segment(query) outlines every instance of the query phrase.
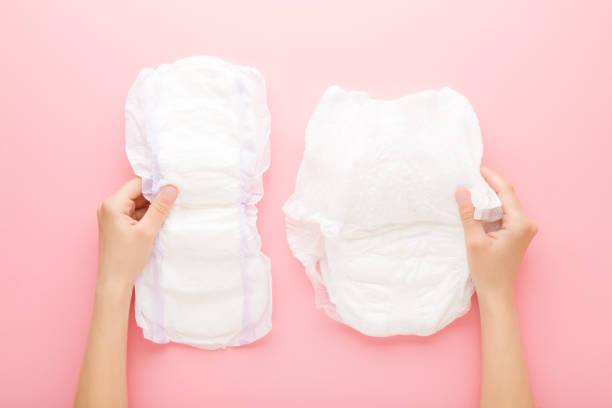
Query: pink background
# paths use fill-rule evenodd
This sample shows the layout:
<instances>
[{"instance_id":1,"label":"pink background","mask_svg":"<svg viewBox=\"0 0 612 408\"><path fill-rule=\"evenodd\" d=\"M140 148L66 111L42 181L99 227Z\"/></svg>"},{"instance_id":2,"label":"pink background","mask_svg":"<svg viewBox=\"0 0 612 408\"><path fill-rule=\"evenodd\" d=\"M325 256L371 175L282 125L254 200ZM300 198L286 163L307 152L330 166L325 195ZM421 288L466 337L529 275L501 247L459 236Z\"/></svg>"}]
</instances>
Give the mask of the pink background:
<instances>
[{"instance_id":1,"label":"pink background","mask_svg":"<svg viewBox=\"0 0 612 408\"><path fill-rule=\"evenodd\" d=\"M281 206L292 192L304 145L304 129L313 110L329 84L367 91L377 98L389 98L424 89L449 86L467 95L480 117L485 147L484 162L514 183L527 212L541 228L522 265L518 285L518 310L536 405L544 407L612 407L612 218L609 211L612 200L612 7L608 1L387 1L201 1L3 1L0 7L0 134L1 213L0 243L0 405L8 407L70 406L86 341L95 283L97 250L96 205L132 175L124 153L124 100L139 69L193 55L213 55L258 68L267 80L272 121L272 164L264 179L266 194L259 207L263 249L272 259L274 313L272 333L252 346L211 353L180 345L159 346L145 340L130 315L128 370L130 401L133 407L208 406L476 406L480 379L480 339L477 308L433 337L369 338L335 322L314 307L312 287L286 244Z\"/></svg>"}]
</instances>

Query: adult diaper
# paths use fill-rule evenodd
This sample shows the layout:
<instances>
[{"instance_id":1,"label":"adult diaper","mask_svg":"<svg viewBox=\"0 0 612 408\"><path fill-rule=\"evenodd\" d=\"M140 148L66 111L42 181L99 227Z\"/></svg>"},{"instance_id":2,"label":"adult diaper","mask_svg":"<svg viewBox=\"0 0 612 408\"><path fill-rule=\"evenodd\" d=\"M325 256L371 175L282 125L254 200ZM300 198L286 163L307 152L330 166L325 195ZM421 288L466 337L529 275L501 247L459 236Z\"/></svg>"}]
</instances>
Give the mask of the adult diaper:
<instances>
[{"instance_id":1,"label":"adult diaper","mask_svg":"<svg viewBox=\"0 0 612 408\"><path fill-rule=\"evenodd\" d=\"M459 186L470 188L476 218L491 222L502 218L501 203L481 176L479 170L482 154L482 142L477 118L468 100L453 90L425 91L391 101L370 99L366 93L345 91L334 85L329 88L313 114L306 131L305 150L294 193L284 207L287 218L287 236L292 251L305 267L306 272L314 285L317 305L325 310L328 315L369 336L388 336L400 334L431 335L468 311L473 288L468 269L462 227L453 194Z\"/></svg>"},{"instance_id":2,"label":"adult diaper","mask_svg":"<svg viewBox=\"0 0 612 408\"><path fill-rule=\"evenodd\" d=\"M269 139L270 117L266 102L266 93L264 79L255 69L231 64L213 57L191 57L154 69L146 68L140 72L128 95L126 105L126 153L135 173L142 178L143 195L150 201L163 185L172 184L178 187L179 195L156 240L151 258L136 283L135 313L137 322L146 338L157 343L176 342L211 349L248 344L264 336L271 329L271 283L269 259L260 251L261 243L256 226L257 211L255 204L263 197L262 175L269 165Z\"/></svg>"}]
</instances>

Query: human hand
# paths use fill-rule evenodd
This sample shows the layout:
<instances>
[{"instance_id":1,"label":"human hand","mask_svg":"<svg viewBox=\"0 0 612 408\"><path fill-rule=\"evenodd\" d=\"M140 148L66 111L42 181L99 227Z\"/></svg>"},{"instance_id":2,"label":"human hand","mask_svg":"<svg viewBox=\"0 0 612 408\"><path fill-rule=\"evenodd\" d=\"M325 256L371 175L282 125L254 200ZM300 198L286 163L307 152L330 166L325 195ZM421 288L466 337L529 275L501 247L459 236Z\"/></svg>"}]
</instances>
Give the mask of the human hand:
<instances>
[{"instance_id":1,"label":"human hand","mask_svg":"<svg viewBox=\"0 0 612 408\"><path fill-rule=\"evenodd\" d=\"M474 282L479 301L486 299L514 299L514 280L525 251L537 232L536 224L525 215L520 205L518 198L511 185L498 174L483 166L481 172L486 181L497 194L502 203L503 215L501 229L493 232L485 232L482 223L474 218L474 208L471 201L470 192L466 189L460 189L455 193L463 226L470 272Z\"/></svg>"},{"instance_id":2,"label":"human hand","mask_svg":"<svg viewBox=\"0 0 612 408\"><path fill-rule=\"evenodd\" d=\"M99 230L99 266L98 285L119 293L131 293L134 282L144 267L151 253L155 238L164 221L169 213L178 194L176 187L169 185L162 187L151 204L142 196L141 181L140 177L134 177L123 186L113 195L104 200L97 211Z\"/></svg>"}]
</instances>

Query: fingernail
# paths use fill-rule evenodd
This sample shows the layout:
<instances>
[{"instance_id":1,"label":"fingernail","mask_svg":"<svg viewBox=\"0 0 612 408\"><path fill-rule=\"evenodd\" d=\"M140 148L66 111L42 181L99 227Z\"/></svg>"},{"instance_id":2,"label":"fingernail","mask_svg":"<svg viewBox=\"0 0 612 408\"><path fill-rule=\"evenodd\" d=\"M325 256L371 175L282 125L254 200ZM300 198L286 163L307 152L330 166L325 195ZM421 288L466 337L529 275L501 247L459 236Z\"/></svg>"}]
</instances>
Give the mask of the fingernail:
<instances>
[{"instance_id":1,"label":"fingernail","mask_svg":"<svg viewBox=\"0 0 612 408\"><path fill-rule=\"evenodd\" d=\"M468 190L463 188L458 190L457 190L455 194L455 199L459 206L470 204L470 194Z\"/></svg>"},{"instance_id":2,"label":"fingernail","mask_svg":"<svg viewBox=\"0 0 612 408\"><path fill-rule=\"evenodd\" d=\"M170 203L173 203L176 199L178 194L178 190L175 186L169 185L167 185L162 188L160 192L161 197L166 201Z\"/></svg>"}]
</instances>

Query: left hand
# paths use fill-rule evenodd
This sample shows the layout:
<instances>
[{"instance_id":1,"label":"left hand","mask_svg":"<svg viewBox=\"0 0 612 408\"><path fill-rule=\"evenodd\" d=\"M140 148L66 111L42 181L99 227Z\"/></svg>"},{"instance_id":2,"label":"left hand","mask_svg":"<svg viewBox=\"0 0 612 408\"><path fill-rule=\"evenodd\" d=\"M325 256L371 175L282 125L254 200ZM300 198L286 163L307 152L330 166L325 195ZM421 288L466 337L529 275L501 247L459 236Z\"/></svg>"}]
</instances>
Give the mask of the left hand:
<instances>
[{"instance_id":1,"label":"left hand","mask_svg":"<svg viewBox=\"0 0 612 408\"><path fill-rule=\"evenodd\" d=\"M115 291L129 291L130 295L134 282L146 264L151 253L156 236L175 202L178 192L176 187L169 185L162 187L154 200L150 203L142 196L141 178L135 176L123 186L113 195L104 200L97 211L99 230L99 267L98 284Z\"/></svg>"}]
</instances>

